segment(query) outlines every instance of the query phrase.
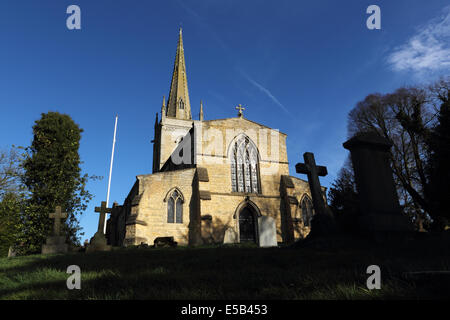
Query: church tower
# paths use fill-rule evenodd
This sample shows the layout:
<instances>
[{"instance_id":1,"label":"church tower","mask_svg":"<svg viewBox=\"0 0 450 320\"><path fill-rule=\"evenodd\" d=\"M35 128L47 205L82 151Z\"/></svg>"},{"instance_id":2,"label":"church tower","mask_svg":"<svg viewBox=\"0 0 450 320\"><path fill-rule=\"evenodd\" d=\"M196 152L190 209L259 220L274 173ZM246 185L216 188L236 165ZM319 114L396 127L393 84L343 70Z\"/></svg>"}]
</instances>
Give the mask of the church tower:
<instances>
[{"instance_id":1,"label":"church tower","mask_svg":"<svg viewBox=\"0 0 450 320\"><path fill-rule=\"evenodd\" d=\"M168 100L167 105L164 97L161 108L161 119L159 123L157 117L155 123L155 131L153 143L153 173L159 172L162 167L182 139L189 131L193 126L193 122L191 112L191 108L188 90L186 67L183 44L182 34L182 30L180 27L176 53Z\"/></svg>"},{"instance_id":2,"label":"church tower","mask_svg":"<svg viewBox=\"0 0 450 320\"><path fill-rule=\"evenodd\" d=\"M179 119L188 120L192 119L191 112L191 107L189 97L184 52L182 36L182 30L180 27L179 36L172 77L166 112L166 116Z\"/></svg>"}]
</instances>

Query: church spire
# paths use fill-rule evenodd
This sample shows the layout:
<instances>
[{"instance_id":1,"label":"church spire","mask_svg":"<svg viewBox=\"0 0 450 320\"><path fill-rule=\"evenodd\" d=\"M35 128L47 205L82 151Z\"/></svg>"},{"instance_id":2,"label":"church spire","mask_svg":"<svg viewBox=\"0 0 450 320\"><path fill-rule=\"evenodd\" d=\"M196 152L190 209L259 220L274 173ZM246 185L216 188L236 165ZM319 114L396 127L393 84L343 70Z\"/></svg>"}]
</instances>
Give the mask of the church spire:
<instances>
[{"instance_id":1,"label":"church spire","mask_svg":"<svg viewBox=\"0 0 450 320\"><path fill-rule=\"evenodd\" d=\"M167 111L166 116L175 118L188 120L192 119L191 113L191 109L188 91L186 69L182 36L182 30L180 26L179 36L173 72L167 106Z\"/></svg>"}]
</instances>

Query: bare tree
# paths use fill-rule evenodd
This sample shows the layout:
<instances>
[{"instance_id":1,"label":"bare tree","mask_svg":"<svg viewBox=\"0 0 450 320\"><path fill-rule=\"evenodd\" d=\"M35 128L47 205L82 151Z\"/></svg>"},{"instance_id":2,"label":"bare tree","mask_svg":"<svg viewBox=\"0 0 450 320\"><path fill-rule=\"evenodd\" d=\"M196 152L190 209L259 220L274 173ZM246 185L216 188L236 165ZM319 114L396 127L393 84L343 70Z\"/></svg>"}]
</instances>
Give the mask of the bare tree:
<instances>
[{"instance_id":1,"label":"bare tree","mask_svg":"<svg viewBox=\"0 0 450 320\"><path fill-rule=\"evenodd\" d=\"M437 122L436 92L442 92L449 84L449 80L442 80L430 88L418 87L401 88L390 94L371 94L358 104L349 114L348 132L350 136L363 132L375 132L386 138L393 144L390 155L395 180L400 198L405 209L412 216L419 220L426 218L427 213L433 217L439 215L427 196L431 191L426 168L429 151L429 140L430 134Z\"/></svg>"},{"instance_id":2,"label":"bare tree","mask_svg":"<svg viewBox=\"0 0 450 320\"><path fill-rule=\"evenodd\" d=\"M18 147L12 146L10 150L0 150L0 201L7 193L18 193L23 191L23 186L21 182L22 168L21 169L22 156Z\"/></svg>"}]
</instances>

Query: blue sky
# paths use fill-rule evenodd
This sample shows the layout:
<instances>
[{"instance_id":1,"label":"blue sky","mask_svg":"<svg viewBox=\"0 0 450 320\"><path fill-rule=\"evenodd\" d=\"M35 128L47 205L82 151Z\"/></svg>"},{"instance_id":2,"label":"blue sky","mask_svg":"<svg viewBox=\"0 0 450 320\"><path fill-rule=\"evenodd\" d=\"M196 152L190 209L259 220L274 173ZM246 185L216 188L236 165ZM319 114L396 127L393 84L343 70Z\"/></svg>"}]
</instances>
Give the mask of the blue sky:
<instances>
[{"instance_id":1,"label":"blue sky","mask_svg":"<svg viewBox=\"0 0 450 320\"><path fill-rule=\"evenodd\" d=\"M193 116L198 119L199 103L203 99L205 119L235 117L237 103L246 106L245 117L288 134L287 143L291 174L297 176L294 165L301 160L304 152L314 152L317 162L328 167L329 175L320 181L328 188L348 155L342 144L346 139L347 112L369 93L392 91L401 86L428 82L450 73L450 8L447 1L435 0L420 1L402 0L390 1L332 0L302 1L194 0L190 1L96 0L3 0L0 4L0 87L0 149L14 145L28 146L32 141L32 125L42 112L56 111L70 115L84 131L80 151L84 172L104 176L103 180L89 183L88 188L95 196L80 220L86 234L81 240L91 237L97 229L98 215L92 209L106 198L107 184L115 113L119 115L118 129L110 201L123 202L138 174L151 173L153 128L156 113L160 111L162 96L168 94L179 28L182 23L189 90ZM81 8L81 30L68 30L66 26L66 8L73 3ZM366 8L374 3L381 8L381 30L368 30Z\"/></svg>"}]
</instances>

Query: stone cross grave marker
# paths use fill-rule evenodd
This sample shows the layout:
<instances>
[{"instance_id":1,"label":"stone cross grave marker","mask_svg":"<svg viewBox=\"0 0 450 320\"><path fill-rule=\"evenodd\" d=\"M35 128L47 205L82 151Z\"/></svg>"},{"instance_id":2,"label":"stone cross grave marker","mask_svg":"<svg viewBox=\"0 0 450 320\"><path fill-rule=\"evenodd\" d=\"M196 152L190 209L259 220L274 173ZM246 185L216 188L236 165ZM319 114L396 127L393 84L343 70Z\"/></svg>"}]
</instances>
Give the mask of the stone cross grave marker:
<instances>
[{"instance_id":1,"label":"stone cross grave marker","mask_svg":"<svg viewBox=\"0 0 450 320\"><path fill-rule=\"evenodd\" d=\"M320 226L316 225L315 231L313 226L311 231L318 233L329 233L334 226L334 220L333 216L331 212L326 206L324 201L320 183L319 176L325 176L328 174L326 166L318 166L315 161L314 154L309 152L303 154L304 163L297 163L295 167L297 173L307 174L308 178L308 181L311 193L316 217L315 216L316 221L320 221ZM321 230L317 230L321 227Z\"/></svg>"},{"instance_id":2,"label":"stone cross grave marker","mask_svg":"<svg viewBox=\"0 0 450 320\"><path fill-rule=\"evenodd\" d=\"M98 230L97 232L103 233L104 228L105 218L106 213L110 213L112 212L112 208L107 208L106 206L106 202L104 201L101 202L101 207L95 207L95 212L100 213L99 219Z\"/></svg>"},{"instance_id":3,"label":"stone cross grave marker","mask_svg":"<svg viewBox=\"0 0 450 320\"><path fill-rule=\"evenodd\" d=\"M64 253L68 251L68 245L65 241L65 236L61 235L61 219L68 217L67 213L63 213L60 206L57 206L54 213L50 213L48 218L54 219L53 230L53 235L46 237L46 243L42 245L42 254L47 254Z\"/></svg>"},{"instance_id":4,"label":"stone cross grave marker","mask_svg":"<svg viewBox=\"0 0 450 320\"><path fill-rule=\"evenodd\" d=\"M67 218L67 213L63 213L61 209L61 206L56 206L55 212L54 213L50 213L49 216L52 219L54 219L53 230L53 235L56 236L60 236L61 230L61 219L66 218Z\"/></svg>"},{"instance_id":5,"label":"stone cross grave marker","mask_svg":"<svg viewBox=\"0 0 450 320\"><path fill-rule=\"evenodd\" d=\"M295 167L297 173L307 174L311 193L312 194L314 209L316 210L316 214L322 214L325 209L319 178L319 176L325 176L328 174L326 166L317 166L314 157L314 153L307 152L303 155L305 163L297 163Z\"/></svg>"},{"instance_id":6,"label":"stone cross grave marker","mask_svg":"<svg viewBox=\"0 0 450 320\"><path fill-rule=\"evenodd\" d=\"M98 230L91 239L89 245L86 250L86 252L103 251L111 251L111 246L107 244L107 240L105 236L104 231L105 217L106 213L112 213L112 208L107 208L105 201L102 201L100 207L95 207L95 212L100 213L99 219Z\"/></svg>"}]
</instances>

